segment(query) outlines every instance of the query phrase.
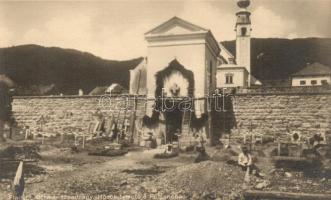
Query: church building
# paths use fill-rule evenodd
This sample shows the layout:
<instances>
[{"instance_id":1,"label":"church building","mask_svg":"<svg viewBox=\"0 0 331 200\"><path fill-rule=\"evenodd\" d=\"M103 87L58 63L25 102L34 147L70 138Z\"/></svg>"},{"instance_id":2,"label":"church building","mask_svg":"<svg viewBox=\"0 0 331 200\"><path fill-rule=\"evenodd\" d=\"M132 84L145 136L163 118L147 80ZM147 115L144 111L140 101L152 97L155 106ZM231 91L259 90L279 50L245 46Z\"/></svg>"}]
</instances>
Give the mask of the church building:
<instances>
[{"instance_id":1,"label":"church building","mask_svg":"<svg viewBox=\"0 0 331 200\"><path fill-rule=\"evenodd\" d=\"M197 129L202 129L207 135L211 133L211 112L208 108L208 101L207 97L213 96L218 88L251 87L251 64L250 60L251 52L251 26L250 13L247 8L251 2L248 0L238 0L237 4L240 10L236 13L237 21L235 25L236 41L236 56L234 56L215 38L211 30L205 28L191 23L180 18L174 17L145 33L145 39L148 45L148 51L147 58L138 66L134 69L130 71L130 94L146 95L147 99L157 99L154 101L147 101L145 122L152 124L157 121L159 122L165 119L165 133L166 131L168 139L173 132L179 131L183 137L185 131L190 132L194 124L203 124L203 127L194 127ZM160 112L165 106L158 102L159 97L176 99L175 105L178 106L189 96L192 101L192 105L189 111L184 112L179 110L168 112ZM189 120L189 125L184 123ZM190 128L185 129L185 125Z\"/></svg>"}]
</instances>

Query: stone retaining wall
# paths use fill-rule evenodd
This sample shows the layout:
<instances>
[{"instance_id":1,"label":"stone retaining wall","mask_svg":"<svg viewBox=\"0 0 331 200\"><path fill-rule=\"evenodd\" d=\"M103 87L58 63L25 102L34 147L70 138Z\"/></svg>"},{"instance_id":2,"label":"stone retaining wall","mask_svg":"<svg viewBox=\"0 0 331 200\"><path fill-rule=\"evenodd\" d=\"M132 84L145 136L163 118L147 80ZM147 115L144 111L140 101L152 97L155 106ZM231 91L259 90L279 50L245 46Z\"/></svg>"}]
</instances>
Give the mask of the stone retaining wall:
<instances>
[{"instance_id":1,"label":"stone retaining wall","mask_svg":"<svg viewBox=\"0 0 331 200\"><path fill-rule=\"evenodd\" d=\"M251 129L255 132L273 136L282 135L289 131L299 131L304 135L311 135L317 132L330 132L331 128L331 92L313 90L309 92L280 92L276 93L250 92L238 92L234 95L226 112L219 113L213 120L215 135L221 135L230 131L233 135L242 136L242 134L249 133ZM37 129L41 126L37 122L42 115L45 122L43 125L43 131L49 133L63 133L69 127L75 128L81 132L87 132L89 123L93 120L92 113L99 109L103 112L104 116L108 119L113 114L120 117L120 122L123 121L124 115L123 107L125 102L123 97L118 99L114 97L110 98L97 96L49 96L45 97L14 97L13 102L13 112L19 127L29 126L33 129ZM145 113L145 98L136 101L137 111L137 118L142 118ZM128 102L128 108L132 109L135 104L134 96L130 96ZM117 110L113 111L115 105L122 110L119 116ZM125 116L129 117L132 112L127 112ZM111 98L112 104L108 104Z\"/></svg>"},{"instance_id":2,"label":"stone retaining wall","mask_svg":"<svg viewBox=\"0 0 331 200\"><path fill-rule=\"evenodd\" d=\"M286 133L291 133L294 131L299 131L304 136L310 136L316 133L326 133L330 135L331 127L331 93L320 93L312 92L310 93L295 93L283 94L261 93L249 94L251 93L238 93L232 97L232 109L226 112L225 124L230 125L230 127L225 127L225 132L230 132L236 136L241 136L246 133L259 133L275 137L280 136L286 136Z\"/></svg>"},{"instance_id":3,"label":"stone retaining wall","mask_svg":"<svg viewBox=\"0 0 331 200\"><path fill-rule=\"evenodd\" d=\"M106 96L36 96L32 97L14 97L12 105L13 107L13 113L19 127L29 126L34 132L41 128L40 119L43 118L42 129L43 133L54 134L68 132L68 133L72 131L82 133L87 133L88 131L89 123L94 121L92 114L96 112L98 108L103 114L107 121L112 115L119 118L119 124L123 122L124 117L129 118L135 105L137 106L137 111L136 115L140 117L144 115L144 101L138 100L136 104L134 98L128 97L127 105L124 97L114 97L110 98ZM124 108L129 108L126 113Z\"/></svg>"}]
</instances>

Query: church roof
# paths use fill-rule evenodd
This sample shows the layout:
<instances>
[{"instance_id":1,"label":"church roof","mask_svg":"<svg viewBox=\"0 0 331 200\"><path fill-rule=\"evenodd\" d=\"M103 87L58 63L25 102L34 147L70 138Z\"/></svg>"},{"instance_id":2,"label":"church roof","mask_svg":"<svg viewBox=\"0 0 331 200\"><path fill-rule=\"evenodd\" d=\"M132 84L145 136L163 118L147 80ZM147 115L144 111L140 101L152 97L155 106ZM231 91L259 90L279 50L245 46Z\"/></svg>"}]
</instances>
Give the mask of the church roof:
<instances>
[{"instance_id":1,"label":"church roof","mask_svg":"<svg viewBox=\"0 0 331 200\"><path fill-rule=\"evenodd\" d=\"M194 32L200 31L204 32L208 32L209 30L191 23L176 16L173 17L165 22L154 28L145 33L145 35L150 34L158 34L163 32L175 25L178 25L187 29Z\"/></svg>"},{"instance_id":2,"label":"church roof","mask_svg":"<svg viewBox=\"0 0 331 200\"><path fill-rule=\"evenodd\" d=\"M315 62L317 63L309 64L306 67L299 71L291 75L294 76L312 76L327 75L331 75L331 68L322 64Z\"/></svg>"},{"instance_id":3,"label":"church roof","mask_svg":"<svg viewBox=\"0 0 331 200\"><path fill-rule=\"evenodd\" d=\"M145 33L145 39L150 43L169 41L176 41L180 40L186 43L193 39L204 39L208 43L215 54L218 55L220 50L219 44L210 30L194 24L175 16L158 26Z\"/></svg>"},{"instance_id":4,"label":"church roof","mask_svg":"<svg viewBox=\"0 0 331 200\"><path fill-rule=\"evenodd\" d=\"M220 54L220 58L226 61L227 64L235 64L235 59L233 55L230 51L226 49L224 45L220 42L219 44L220 50L221 48Z\"/></svg>"}]
</instances>

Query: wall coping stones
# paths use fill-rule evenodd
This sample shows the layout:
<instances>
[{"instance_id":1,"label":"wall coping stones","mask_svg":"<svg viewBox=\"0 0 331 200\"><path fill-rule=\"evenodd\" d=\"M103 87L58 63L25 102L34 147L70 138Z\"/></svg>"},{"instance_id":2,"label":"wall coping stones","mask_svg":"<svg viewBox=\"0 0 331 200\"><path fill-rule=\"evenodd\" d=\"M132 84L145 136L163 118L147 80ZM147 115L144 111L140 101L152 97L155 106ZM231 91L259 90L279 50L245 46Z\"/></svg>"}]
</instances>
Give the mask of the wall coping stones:
<instances>
[{"instance_id":1,"label":"wall coping stones","mask_svg":"<svg viewBox=\"0 0 331 200\"><path fill-rule=\"evenodd\" d=\"M109 97L113 98L126 96L131 97L146 97L143 95L130 95L126 94L124 95L116 95L112 96L106 95L81 95L83 96L75 95L67 95L59 96L61 95L44 96L13 96L14 99L62 99L79 98L86 99L90 98L94 98Z\"/></svg>"},{"instance_id":2,"label":"wall coping stones","mask_svg":"<svg viewBox=\"0 0 331 200\"><path fill-rule=\"evenodd\" d=\"M307 86L301 87L297 86L299 87L267 87L247 88L235 88L233 92L234 95L331 95L331 86Z\"/></svg>"},{"instance_id":3,"label":"wall coping stones","mask_svg":"<svg viewBox=\"0 0 331 200\"><path fill-rule=\"evenodd\" d=\"M245 88L227 88L224 92L229 93L235 96L264 95L331 95L331 86L307 86L301 87L267 87ZM146 95L134 95L130 94L116 95L111 96L106 94L104 95L85 95L81 96L77 95L67 95L59 96L61 95L47 96L13 96L14 99L53 99L84 98L82 99L89 98L94 98L109 97L113 98L127 96L127 97L146 98ZM197 100L204 99L202 98L194 98ZM150 100L152 99L147 99Z\"/></svg>"}]
</instances>

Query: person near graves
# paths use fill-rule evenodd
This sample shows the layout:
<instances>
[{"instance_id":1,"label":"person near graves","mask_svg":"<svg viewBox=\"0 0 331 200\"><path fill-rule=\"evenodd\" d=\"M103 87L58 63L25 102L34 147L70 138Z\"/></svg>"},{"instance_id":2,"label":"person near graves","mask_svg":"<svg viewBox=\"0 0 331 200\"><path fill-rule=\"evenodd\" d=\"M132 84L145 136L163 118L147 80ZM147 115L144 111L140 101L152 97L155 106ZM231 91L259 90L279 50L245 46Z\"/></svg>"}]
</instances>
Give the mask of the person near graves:
<instances>
[{"instance_id":1,"label":"person near graves","mask_svg":"<svg viewBox=\"0 0 331 200\"><path fill-rule=\"evenodd\" d=\"M247 147L245 146L244 145L241 149L242 151L238 156L238 161L239 167L240 165L245 172L248 166L249 168L252 164L252 158L250 153L249 152Z\"/></svg>"},{"instance_id":2,"label":"person near graves","mask_svg":"<svg viewBox=\"0 0 331 200\"><path fill-rule=\"evenodd\" d=\"M259 176L259 171L257 167L253 162L252 156L250 152L246 146L244 146L241 148L242 152L238 155L238 164L242 169L243 171L247 171L248 167L249 169L249 173L253 174L257 176Z\"/></svg>"},{"instance_id":3,"label":"person near graves","mask_svg":"<svg viewBox=\"0 0 331 200\"><path fill-rule=\"evenodd\" d=\"M148 132L147 135L147 137L145 139L145 145L148 149L152 148L156 148L157 146L156 138L154 136L152 132Z\"/></svg>"}]
</instances>

